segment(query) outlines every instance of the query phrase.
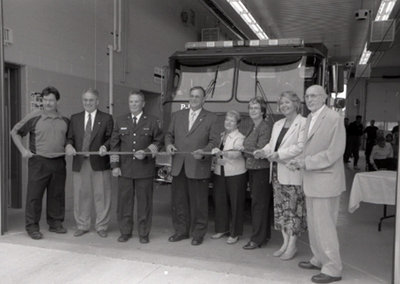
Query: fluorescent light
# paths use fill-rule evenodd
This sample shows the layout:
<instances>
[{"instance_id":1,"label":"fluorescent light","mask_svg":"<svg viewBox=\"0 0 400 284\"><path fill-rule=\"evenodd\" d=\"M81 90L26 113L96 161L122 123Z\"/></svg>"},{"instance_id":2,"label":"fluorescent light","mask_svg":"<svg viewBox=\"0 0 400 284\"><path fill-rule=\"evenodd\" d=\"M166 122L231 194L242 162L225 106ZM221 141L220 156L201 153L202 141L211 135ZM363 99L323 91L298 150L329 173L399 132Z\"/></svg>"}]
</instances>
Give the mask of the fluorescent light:
<instances>
[{"instance_id":1,"label":"fluorescent light","mask_svg":"<svg viewBox=\"0 0 400 284\"><path fill-rule=\"evenodd\" d=\"M375 21L386 21L389 17L395 5L397 0L382 0L379 8L375 18Z\"/></svg>"},{"instance_id":2,"label":"fluorescent light","mask_svg":"<svg viewBox=\"0 0 400 284\"><path fill-rule=\"evenodd\" d=\"M254 18L241 1L242 0L227 0L227 1L232 7L241 17L256 35L259 39L268 39L268 37L266 34Z\"/></svg>"},{"instance_id":3,"label":"fluorescent light","mask_svg":"<svg viewBox=\"0 0 400 284\"><path fill-rule=\"evenodd\" d=\"M252 22L251 18L247 15L249 14L242 14L242 17L246 23L251 23Z\"/></svg>"},{"instance_id":4,"label":"fluorescent light","mask_svg":"<svg viewBox=\"0 0 400 284\"><path fill-rule=\"evenodd\" d=\"M371 55L371 51L367 50L367 43L366 43L362 54L359 62L360 65L364 65L367 64L369 59Z\"/></svg>"}]
</instances>

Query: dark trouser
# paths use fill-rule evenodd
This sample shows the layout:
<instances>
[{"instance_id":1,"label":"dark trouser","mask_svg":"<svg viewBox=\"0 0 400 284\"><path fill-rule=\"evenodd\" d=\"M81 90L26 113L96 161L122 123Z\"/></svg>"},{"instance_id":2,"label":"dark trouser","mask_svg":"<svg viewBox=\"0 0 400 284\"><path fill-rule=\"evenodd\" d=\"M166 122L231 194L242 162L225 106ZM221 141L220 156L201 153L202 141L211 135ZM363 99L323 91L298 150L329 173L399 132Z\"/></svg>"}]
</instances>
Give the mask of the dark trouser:
<instances>
[{"instance_id":1,"label":"dark trouser","mask_svg":"<svg viewBox=\"0 0 400 284\"><path fill-rule=\"evenodd\" d=\"M208 189L209 179L193 179L187 178L184 172L184 168L183 167L178 176L174 176L172 182L171 196L172 214L172 221L176 234L189 235L190 228L193 238L203 238L207 231L208 219Z\"/></svg>"},{"instance_id":2,"label":"dark trouser","mask_svg":"<svg viewBox=\"0 0 400 284\"><path fill-rule=\"evenodd\" d=\"M345 154L344 160L347 162L352 154L353 156L353 165L356 166L357 166L359 158L360 139L360 137L358 136L348 136L347 138L348 144L348 148Z\"/></svg>"},{"instance_id":3,"label":"dark trouser","mask_svg":"<svg viewBox=\"0 0 400 284\"><path fill-rule=\"evenodd\" d=\"M260 245L270 239L271 235L271 210L273 193L272 186L269 182L269 168L265 169L249 170L249 182L251 191L252 201L251 211L252 215L252 233L251 240L259 245Z\"/></svg>"},{"instance_id":4,"label":"dark trouser","mask_svg":"<svg viewBox=\"0 0 400 284\"><path fill-rule=\"evenodd\" d=\"M65 191L66 169L66 163L64 157L50 159L38 156L34 156L28 160L28 176L27 195L25 215L25 226L27 231L30 232L39 231L39 225L42 209L42 201L45 190L47 189L47 203L46 208L47 218L47 222L50 227L55 228L59 227L64 220L65 212Z\"/></svg>"},{"instance_id":5,"label":"dark trouser","mask_svg":"<svg viewBox=\"0 0 400 284\"><path fill-rule=\"evenodd\" d=\"M117 217L121 234L131 235L133 230L133 223L135 196L136 191L137 207L137 214L138 232L139 236L144 237L149 235L152 223L153 188L153 178L142 178L134 179L119 176L118 181L118 194Z\"/></svg>"},{"instance_id":6,"label":"dark trouser","mask_svg":"<svg viewBox=\"0 0 400 284\"><path fill-rule=\"evenodd\" d=\"M370 163L370 155L372 151L373 146L375 145L374 141L369 141L367 140L366 144L365 155L366 159L366 163L368 167L369 170L371 170L372 166Z\"/></svg>"},{"instance_id":7,"label":"dark trouser","mask_svg":"<svg viewBox=\"0 0 400 284\"><path fill-rule=\"evenodd\" d=\"M247 173L238 175L225 177L225 176L214 175L214 190L215 212L215 232L220 233L230 231L230 236L235 237L243 234L244 207L245 203L245 196L247 177ZM230 214L232 219L231 224L231 228L229 228L230 218Z\"/></svg>"}]
</instances>

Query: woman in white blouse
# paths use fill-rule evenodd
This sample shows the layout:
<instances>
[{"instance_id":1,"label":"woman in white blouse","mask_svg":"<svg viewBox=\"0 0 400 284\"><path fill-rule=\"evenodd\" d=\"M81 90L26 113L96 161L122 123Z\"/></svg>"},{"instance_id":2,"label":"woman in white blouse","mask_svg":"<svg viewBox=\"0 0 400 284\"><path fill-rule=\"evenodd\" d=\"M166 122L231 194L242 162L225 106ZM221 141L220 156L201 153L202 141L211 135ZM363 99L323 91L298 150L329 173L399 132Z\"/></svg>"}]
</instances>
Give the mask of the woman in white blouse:
<instances>
[{"instance_id":1,"label":"woman in white blouse","mask_svg":"<svg viewBox=\"0 0 400 284\"><path fill-rule=\"evenodd\" d=\"M370 156L370 161L369 161L372 166L373 170L386 169L392 169L392 165L393 152L393 148L391 144L387 142L386 143L385 137L381 136L377 136L377 144L373 146Z\"/></svg>"},{"instance_id":2,"label":"woman in white blouse","mask_svg":"<svg viewBox=\"0 0 400 284\"><path fill-rule=\"evenodd\" d=\"M262 149L254 152L255 158L267 158L271 161L272 176L272 183L274 191L274 225L276 229L281 231L283 238L283 243L280 249L272 255L279 257L283 260L288 260L294 257L297 251L296 244L297 237L306 230L306 210L304 193L301 185L302 180L300 171L290 169L286 166L286 162L301 154L304 146L305 138L305 129L306 119L299 114L301 102L296 93L289 91L281 93L278 101L279 111L286 117L274 123L270 142Z\"/></svg>"},{"instance_id":3,"label":"woman in white blouse","mask_svg":"<svg viewBox=\"0 0 400 284\"><path fill-rule=\"evenodd\" d=\"M244 135L240 133L237 127L240 120L240 116L239 112L233 110L227 112L224 123L225 131L221 133L220 147L212 149L212 153L217 156L214 172L214 189L215 211L215 226L216 234L210 238L217 239L228 235L227 244L234 244L239 240L239 236L243 234L243 227L245 196L246 184L247 180L246 175L245 160L240 151L243 147Z\"/></svg>"}]
</instances>

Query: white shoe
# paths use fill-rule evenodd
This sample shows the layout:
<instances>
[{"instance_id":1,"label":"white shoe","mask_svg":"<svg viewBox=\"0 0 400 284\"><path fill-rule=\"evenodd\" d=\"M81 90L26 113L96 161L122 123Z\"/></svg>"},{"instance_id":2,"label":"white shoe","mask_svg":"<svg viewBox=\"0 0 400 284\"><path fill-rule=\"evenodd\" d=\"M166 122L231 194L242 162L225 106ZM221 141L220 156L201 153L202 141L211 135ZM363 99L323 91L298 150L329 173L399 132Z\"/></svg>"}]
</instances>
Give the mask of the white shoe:
<instances>
[{"instance_id":1,"label":"white shoe","mask_svg":"<svg viewBox=\"0 0 400 284\"><path fill-rule=\"evenodd\" d=\"M217 233L211 236L211 239L219 239L227 235L228 233L229 232L225 232L221 233Z\"/></svg>"},{"instance_id":2,"label":"white shoe","mask_svg":"<svg viewBox=\"0 0 400 284\"><path fill-rule=\"evenodd\" d=\"M238 242L239 238L239 236L234 237L230 236L227 240L226 243L229 244L236 244L234 243Z\"/></svg>"},{"instance_id":3,"label":"white shoe","mask_svg":"<svg viewBox=\"0 0 400 284\"><path fill-rule=\"evenodd\" d=\"M274 258L275 257L279 257L284 253L286 248L282 249L284 248L282 248L278 250L273 253Z\"/></svg>"},{"instance_id":4,"label":"white shoe","mask_svg":"<svg viewBox=\"0 0 400 284\"><path fill-rule=\"evenodd\" d=\"M286 260L284 261L292 259L296 254L297 252L297 248L295 247L294 249L290 251L286 250L280 257L281 260Z\"/></svg>"}]
</instances>

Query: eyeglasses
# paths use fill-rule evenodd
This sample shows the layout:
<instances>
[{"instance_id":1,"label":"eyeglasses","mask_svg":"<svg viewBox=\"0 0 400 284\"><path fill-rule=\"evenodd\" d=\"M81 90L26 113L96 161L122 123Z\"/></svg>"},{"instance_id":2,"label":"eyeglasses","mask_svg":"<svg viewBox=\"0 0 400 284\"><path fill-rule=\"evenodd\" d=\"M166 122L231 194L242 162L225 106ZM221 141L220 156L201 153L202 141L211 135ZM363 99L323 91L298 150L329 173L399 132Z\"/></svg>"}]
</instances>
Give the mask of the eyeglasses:
<instances>
[{"instance_id":1,"label":"eyeglasses","mask_svg":"<svg viewBox=\"0 0 400 284\"><path fill-rule=\"evenodd\" d=\"M307 94L303 97L305 97L305 99L312 99L322 96L319 94Z\"/></svg>"}]
</instances>

